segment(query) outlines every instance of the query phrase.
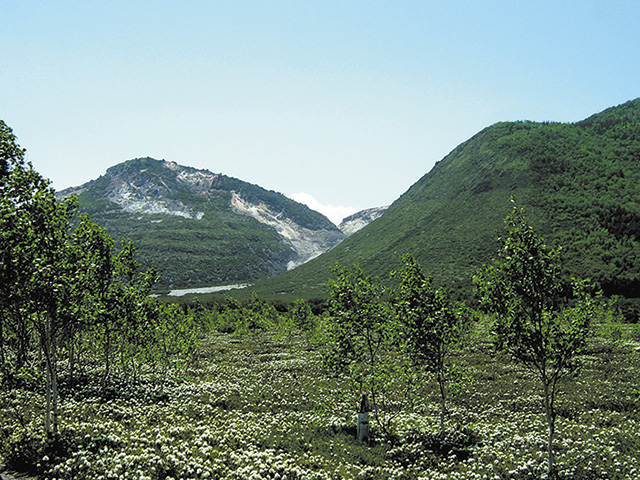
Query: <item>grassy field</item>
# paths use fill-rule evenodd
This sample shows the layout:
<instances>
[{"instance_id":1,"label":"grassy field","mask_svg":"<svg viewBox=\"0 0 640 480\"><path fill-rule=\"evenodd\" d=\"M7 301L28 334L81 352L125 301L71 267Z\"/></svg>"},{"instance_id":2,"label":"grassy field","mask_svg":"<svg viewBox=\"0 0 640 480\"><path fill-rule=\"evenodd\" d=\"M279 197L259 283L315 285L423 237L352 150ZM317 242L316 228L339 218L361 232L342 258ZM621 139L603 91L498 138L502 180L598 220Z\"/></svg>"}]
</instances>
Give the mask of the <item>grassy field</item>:
<instances>
[{"instance_id":1,"label":"grassy field","mask_svg":"<svg viewBox=\"0 0 640 480\"><path fill-rule=\"evenodd\" d=\"M393 434L384 436L374 421L370 443L359 445L355 440L358 398L345 379L328 377L322 363L322 351L301 335L279 337L264 332L244 335L212 333L204 339L188 366L170 371L165 378L150 376L135 385L117 385L105 391L90 376L78 384L62 387L62 421L59 441L46 443L42 427L42 394L27 379L21 389L0 392L0 424L6 467L51 479L279 479L543 479L546 466L546 424L537 386L529 373L493 351L492 345L476 335L456 356L464 374L452 399L446 432L440 432L438 395L430 380L422 383L418 398L395 418ZM638 397L640 357L635 345L593 337L578 376L565 383L558 404L557 441L555 445L561 478L586 479L640 479L640 415Z\"/></svg>"}]
</instances>

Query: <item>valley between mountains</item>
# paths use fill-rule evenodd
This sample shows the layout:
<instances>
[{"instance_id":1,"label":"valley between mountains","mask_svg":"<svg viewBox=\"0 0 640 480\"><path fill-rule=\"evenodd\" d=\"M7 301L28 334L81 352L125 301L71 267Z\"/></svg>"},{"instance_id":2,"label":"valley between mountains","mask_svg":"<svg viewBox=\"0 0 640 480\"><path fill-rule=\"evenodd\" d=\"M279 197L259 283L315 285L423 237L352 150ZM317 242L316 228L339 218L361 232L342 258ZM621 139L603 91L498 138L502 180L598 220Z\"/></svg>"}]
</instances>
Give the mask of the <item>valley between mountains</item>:
<instances>
[{"instance_id":1,"label":"valley between mountains","mask_svg":"<svg viewBox=\"0 0 640 480\"><path fill-rule=\"evenodd\" d=\"M445 286L461 298L471 297L471 275L490 260L502 230L503 220L515 202L525 208L535 228L555 247L562 247L564 275L590 279L607 294L632 299L640 296L640 99L636 99L573 123L517 121L495 123L452 150L390 206L367 210L345 219L339 228L321 214L274 191L227 176L152 158L138 158L113 166L103 176L81 186L59 192L59 196L78 195L79 208L116 238L125 237L133 241L144 266L156 266L161 276L159 291L247 283L261 296L323 298L333 265L357 265L388 283L403 254L412 253L438 285Z\"/></svg>"},{"instance_id":2,"label":"valley between mountains","mask_svg":"<svg viewBox=\"0 0 640 480\"><path fill-rule=\"evenodd\" d=\"M132 159L110 168L104 176L83 185L60 192L61 197L76 195L79 200L80 210L105 227L116 238L124 237L134 241L143 264L156 266L161 273L160 288L193 288L252 280L271 276L296 267L335 247L350 234L358 230L382 213L385 209L373 209L349 217L340 228L319 213L276 192L223 175L150 158Z\"/></svg>"}]
</instances>

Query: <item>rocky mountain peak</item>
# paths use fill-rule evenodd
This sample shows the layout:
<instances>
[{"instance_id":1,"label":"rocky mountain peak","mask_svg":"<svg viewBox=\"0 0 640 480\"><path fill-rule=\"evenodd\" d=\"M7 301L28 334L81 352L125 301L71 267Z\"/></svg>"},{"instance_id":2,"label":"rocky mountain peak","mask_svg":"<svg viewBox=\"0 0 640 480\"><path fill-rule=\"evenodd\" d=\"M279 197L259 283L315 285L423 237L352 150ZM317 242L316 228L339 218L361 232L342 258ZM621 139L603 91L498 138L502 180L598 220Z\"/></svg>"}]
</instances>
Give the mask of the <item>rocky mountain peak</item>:
<instances>
[{"instance_id":1,"label":"rocky mountain peak","mask_svg":"<svg viewBox=\"0 0 640 480\"><path fill-rule=\"evenodd\" d=\"M166 285L174 288L208 286L230 281L247 281L285 271L307 261L336 246L346 237L332 222L321 214L278 193L231 177L162 160L140 158L127 161L109 168L105 175L83 185L60 192L60 196L77 195L81 211L87 212L116 238L124 236L133 240L149 264L155 265L164 275Z\"/></svg>"}]
</instances>

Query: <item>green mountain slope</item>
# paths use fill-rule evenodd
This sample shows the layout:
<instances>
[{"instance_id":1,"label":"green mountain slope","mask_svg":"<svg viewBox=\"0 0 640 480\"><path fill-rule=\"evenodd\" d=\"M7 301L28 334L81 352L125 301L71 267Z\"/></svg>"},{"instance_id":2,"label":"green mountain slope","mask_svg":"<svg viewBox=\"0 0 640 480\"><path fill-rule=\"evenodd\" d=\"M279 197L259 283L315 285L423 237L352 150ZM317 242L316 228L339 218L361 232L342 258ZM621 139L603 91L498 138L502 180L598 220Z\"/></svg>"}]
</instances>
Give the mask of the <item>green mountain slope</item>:
<instances>
[{"instance_id":1,"label":"green mountain slope","mask_svg":"<svg viewBox=\"0 0 640 480\"><path fill-rule=\"evenodd\" d=\"M339 243L345 237L334 224L322 215L276 192L223 175L149 158L129 160L110 168L105 175L82 186L65 190L60 195L77 194L81 212L87 213L115 238L125 237L134 241L143 264L157 266L161 275L161 288L190 288L253 280L277 274Z\"/></svg>"},{"instance_id":2,"label":"green mountain slope","mask_svg":"<svg viewBox=\"0 0 640 480\"><path fill-rule=\"evenodd\" d=\"M640 98L575 123L501 122L486 128L456 148L408 190L379 218L329 252L311 262L259 285L258 291L264 294L292 294L304 296L323 296L331 267L336 263L361 265L366 272L387 278L390 271L399 267L399 256L411 251L439 285L447 285L463 295L469 295L471 288L470 278L475 269L492 258L498 246L497 237L501 232L504 217L512 209L511 194L527 211L532 223L552 245L562 245L567 274L595 280L609 293L640 297Z\"/></svg>"}]
</instances>

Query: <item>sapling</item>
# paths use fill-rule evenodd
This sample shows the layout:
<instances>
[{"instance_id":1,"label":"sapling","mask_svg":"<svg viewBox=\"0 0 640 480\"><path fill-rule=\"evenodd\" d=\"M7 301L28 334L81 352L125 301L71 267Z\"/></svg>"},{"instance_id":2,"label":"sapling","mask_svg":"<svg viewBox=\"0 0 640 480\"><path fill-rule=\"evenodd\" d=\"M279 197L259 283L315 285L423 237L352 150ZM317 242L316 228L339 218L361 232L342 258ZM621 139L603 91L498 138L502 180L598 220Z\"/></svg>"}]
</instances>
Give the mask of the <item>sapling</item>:
<instances>
[{"instance_id":1,"label":"sapling","mask_svg":"<svg viewBox=\"0 0 640 480\"><path fill-rule=\"evenodd\" d=\"M510 354L532 372L540 382L548 429L547 453L548 461L547 474L551 479L557 475L553 448L556 416L555 404L560 379L575 371L577 365L574 360L584 347L589 331L589 324L595 303L584 282L574 280L567 282L562 277L559 264L559 250L550 249L541 237L534 232L521 208L515 207L505 221L506 236L502 239L502 245L497 258L473 278L480 304L488 312L495 314L495 340L497 348Z\"/></svg>"},{"instance_id":2,"label":"sapling","mask_svg":"<svg viewBox=\"0 0 640 480\"><path fill-rule=\"evenodd\" d=\"M327 323L329 348L326 358L327 365L332 371L347 374L352 386L359 394L367 393L374 417L386 435L390 433L394 405L388 401L392 390L397 389L398 375L402 373L390 352L394 346L395 319L391 313L385 290L377 280L365 274L359 266L348 268L337 266L334 270L336 277L329 280L329 308L330 316Z\"/></svg>"},{"instance_id":3,"label":"sapling","mask_svg":"<svg viewBox=\"0 0 640 480\"><path fill-rule=\"evenodd\" d=\"M420 264L408 253L402 257L404 268L399 272L400 286L396 301L396 308L402 332L401 342L404 350L414 363L435 376L439 388L441 405L440 424L441 431L444 431L444 424L447 413L447 381L455 369L449 358L451 350L460 340L463 330L463 318L454 308L444 290L432 288L432 278L425 275Z\"/></svg>"}]
</instances>

